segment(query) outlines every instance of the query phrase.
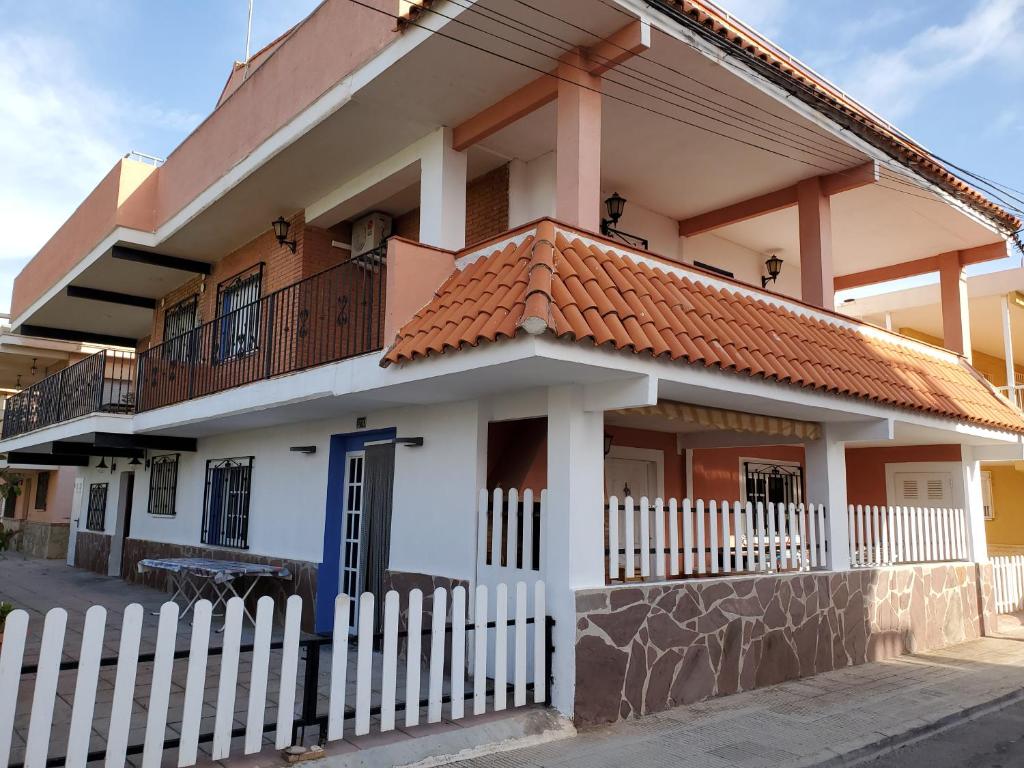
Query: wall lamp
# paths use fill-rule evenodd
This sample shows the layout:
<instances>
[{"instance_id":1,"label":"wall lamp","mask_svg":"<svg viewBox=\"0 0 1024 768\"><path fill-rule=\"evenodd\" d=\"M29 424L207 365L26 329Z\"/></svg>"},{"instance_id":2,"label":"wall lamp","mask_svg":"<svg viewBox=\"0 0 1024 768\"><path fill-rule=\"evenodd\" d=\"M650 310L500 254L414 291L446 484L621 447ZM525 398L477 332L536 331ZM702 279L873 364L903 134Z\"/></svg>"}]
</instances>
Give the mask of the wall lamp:
<instances>
[{"instance_id":1,"label":"wall lamp","mask_svg":"<svg viewBox=\"0 0 1024 768\"><path fill-rule=\"evenodd\" d=\"M600 227L601 234L607 237L615 238L633 247L640 247L648 251L649 244L647 239L619 230L616 227L623 213L627 200L615 192L604 201L608 219L602 219Z\"/></svg>"},{"instance_id":2,"label":"wall lamp","mask_svg":"<svg viewBox=\"0 0 1024 768\"><path fill-rule=\"evenodd\" d=\"M306 445L302 446L294 446L290 447L290 451L309 455L316 453L317 447L314 445Z\"/></svg>"},{"instance_id":3,"label":"wall lamp","mask_svg":"<svg viewBox=\"0 0 1024 768\"><path fill-rule=\"evenodd\" d=\"M611 434L605 433L603 438L604 446L604 455L606 458L609 454L612 446L612 442L613 438Z\"/></svg>"},{"instance_id":4,"label":"wall lamp","mask_svg":"<svg viewBox=\"0 0 1024 768\"><path fill-rule=\"evenodd\" d=\"M283 216L279 216L272 224L277 241L279 245L284 245L289 247L292 253L296 253L297 243L295 239L287 240L290 228L290 224Z\"/></svg>"},{"instance_id":5,"label":"wall lamp","mask_svg":"<svg viewBox=\"0 0 1024 768\"><path fill-rule=\"evenodd\" d=\"M767 275L761 277L762 284L762 288L765 288L769 282L775 283L781 271L783 265L783 261L776 253L771 252L768 259L764 262Z\"/></svg>"}]
</instances>

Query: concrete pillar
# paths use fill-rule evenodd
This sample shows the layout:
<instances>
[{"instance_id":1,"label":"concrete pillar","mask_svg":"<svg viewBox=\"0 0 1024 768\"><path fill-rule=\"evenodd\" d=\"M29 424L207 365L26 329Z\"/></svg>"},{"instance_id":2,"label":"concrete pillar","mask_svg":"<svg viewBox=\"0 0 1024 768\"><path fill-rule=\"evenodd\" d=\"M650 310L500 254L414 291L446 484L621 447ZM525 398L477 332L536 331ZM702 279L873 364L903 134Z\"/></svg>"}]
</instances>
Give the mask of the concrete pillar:
<instances>
[{"instance_id":1,"label":"concrete pillar","mask_svg":"<svg viewBox=\"0 0 1024 768\"><path fill-rule=\"evenodd\" d=\"M420 242L449 250L458 250L465 247L467 163L467 154L452 149L452 131L446 127L437 131L431 138L421 157L420 208Z\"/></svg>"},{"instance_id":2,"label":"concrete pillar","mask_svg":"<svg viewBox=\"0 0 1024 768\"><path fill-rule=\"evenodd\" d=\"M1013 402L1019 405L1021 401L1017 394L1011 319L1011 308L1009 297L1005 295L1001 297L1001 314L1004 350L1004 356L1008 398Z\"/></svg>"},{"instance_id":3,"label":"concrete pillar","mask_svg":"<svg viewBox=\"0 0 1024 768\"><path fill-rule=\"evenodd\" d=\"M801 282L801 297L804 302L830 310L834 310L834 272L832 258L832 238L830 197L823 188L821 177L815 177L799 182L797 186Z\"/></svg>"},{"instance_id":4,"label":"concrete pillar","mask_svg":"<svg viewBox=\"0 0 1024 768\"><path fill-rule=\"evenodd\" d=\"M988 563L987 543L984 516L984 510L981 475L982 467L981 462L975 459L970 448L964 446L962 463L963 471L963 494L968 532L968 555L970 560L977 563Z\"/></svg>"},{"instance_id":5,"label":"concrete pillar","mask_svg":"<svg viewBox=\"0 0 1024 768\"><path fill-rule=\"evenodd\" d=\"M562 79L558 82L556 148L556 219L595 232L599 231L601 215L601 78L582 71L585 59L580 53L569 53L566 62L559 65L558 74Z\"/></svg>"},{"instance_id":6,"label":"concrete pillar","mask_svg":"<svg viewBox=\"0 0 1024 768\"><path fill-rule=\"evenodd\" d=\"M542 544L542 570L547 587L548 610L555 620L554 639L555 650L552 662L554 706L564 714L571 715L574 707L576 618L575 589L604 586L605 570L603 508L604 461L603 452L603 412L584 410L582 387L567 385L548 389L548 489L546 515Z\"/></svg>"},{"instance_id":7,"label":"concrete pillar","mask_svg":"<svg viewBox=\"0 0 1024 768\"><path fill-rule=\"evenodd\" d=\"M823 433L819 439L805 445L805 456L807 503L826 504L828 532L829 569L836 571L848 570L850 566L848 526L845 443L839 439L836 428L826 423L822 425Z\"/></svg>"},{"instance_id":8,"label":"concrete pillar","mask_svg":"<svg viewBox=\"0 0 1024 768\"><path fill-rule=\"evenodd\" d=\"M940 255L940 270L941 308L944 336L944 345L947 349L962 355L970 362L972 355L968 297L966 277L957 251Z\"/></svg>"}]
</instances>

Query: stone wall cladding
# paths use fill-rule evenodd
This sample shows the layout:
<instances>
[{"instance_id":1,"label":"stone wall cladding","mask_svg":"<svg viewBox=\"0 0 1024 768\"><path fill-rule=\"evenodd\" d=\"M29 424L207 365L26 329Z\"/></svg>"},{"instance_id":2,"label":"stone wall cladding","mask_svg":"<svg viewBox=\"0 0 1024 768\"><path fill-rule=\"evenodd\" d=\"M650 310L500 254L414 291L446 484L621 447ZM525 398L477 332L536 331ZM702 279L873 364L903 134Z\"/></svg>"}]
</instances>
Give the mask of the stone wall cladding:
<instances>
[{"instance_id":1,"label":"stone wall cladding","mask_svg":"<svg viewBox=\"0 0 1024 768\"><path fill-rule=\"evenodd\" d=\"M278 616L282 616L287 598L293 594L299 594L303 600L302 626L305 631L314 632L314 619L318 564L305 561L297 561L250 554L246 552L205 547L174 544L129 538L124 542L121 575L126 581L170 592L171 582L169 575L163 572L153 571L139 573L137 566L139 561L148 558L169 558L194 557L278 565L288 568L292 575L292 580L262 579L248 601L249 610L254 612L256 600L261 596L268 595L274 598Z\"/></svg>"},{"instance_id":2,"label":"stone wall cladding","mask_svg":"<svg viewBox=\"0 0 1024 768\"><path fill-rule=\"evenodd\" d=\"M69 523L26 520L4 520L2 524L9 529L19 531L13 541L14 549L29 557L45 559L65 559L67 555L69 532Z\"/></svg>"},{"instance_id":3,"label":"stone wall cladding","mask_svg":"<svg viewBox=\"0 0 1024 768\"><path fill-rule=\"evenodd\" d=\"M975 564L957 563L851 571L727 578L577 591L576 692L575 717L579 725L591 725L665 710L673 707L853 665L964 642L982 636L982 588Z\"/></svg>"},{"instance_id":4,"label":"stone wall cladding","mask_svg":"<svg viewBox=\"0 0 1024 768\"><path fill-rule=\"evenodd\" d=\"M76 536L74 567L85 569L103 575L107 576L112 537L106 534L91 531L78 530Z\"/></svg>"}]
</instances>

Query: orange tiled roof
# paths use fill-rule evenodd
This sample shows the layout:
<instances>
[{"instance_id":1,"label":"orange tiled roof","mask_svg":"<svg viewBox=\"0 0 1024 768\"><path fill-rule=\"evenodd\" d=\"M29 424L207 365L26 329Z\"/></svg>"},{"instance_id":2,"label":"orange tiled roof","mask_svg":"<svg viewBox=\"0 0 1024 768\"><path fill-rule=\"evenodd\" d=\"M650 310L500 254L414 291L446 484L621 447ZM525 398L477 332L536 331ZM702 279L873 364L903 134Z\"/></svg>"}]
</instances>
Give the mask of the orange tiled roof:
<instances>
[{"instance_id":1,"label":"orange tiled roof","mask_svg":"<svg viewBox=\"0 0 1024 768\"><path fill-rule=\"evenodd\" d=\"M1024 432L1024 417L961 358L857 321L810 308L799 313L768 293L708 276L692 268L666 262L651 267L651 257L633 258L556 230L553 221L544 220L518 244L514 243L478 259L450 276L430 303L405 324L380 364L401 363L516 336L521 333L549 334L562 339L718 369L1012 431Z\"/></svg>"}]
</instances>

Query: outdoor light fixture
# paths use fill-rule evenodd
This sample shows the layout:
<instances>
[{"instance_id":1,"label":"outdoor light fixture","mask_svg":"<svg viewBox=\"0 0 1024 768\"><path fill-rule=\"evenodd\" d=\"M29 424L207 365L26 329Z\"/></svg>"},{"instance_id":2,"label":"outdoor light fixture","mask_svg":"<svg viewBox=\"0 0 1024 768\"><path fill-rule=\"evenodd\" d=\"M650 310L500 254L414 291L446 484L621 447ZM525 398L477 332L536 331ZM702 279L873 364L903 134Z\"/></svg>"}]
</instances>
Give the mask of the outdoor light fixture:
<instances>
[{"instance_id":1,"label":"outdoor light fixture","mask_svg":"<svg viewBox=\"0 0 1024 768\"><path fill-rule=\"evenodd\" d=\"M305 445L301 446L294 446L290 447L289 451L305 454L314 454L317 449L315 445Z\"/></svg>"},{"instance_id":2,"label":"outdoor light fixture","mask_svg":"<svg viewBox=\"0 0 1024 768\"><path fill-rule=\"evenodd\" d=\"M101 457L100 462L98 463L96 468L103 469L107 469L108 465L106 464L105 457Z\"/></svg>"},{"instance_id":3,"label":"outdoor light fixture","mask_svg":"<svg viewBox=\"0 0 1024 768\"><path fill-rule=\"evenodd\" d=\"M606 458L609 454L612 446L612 435L605 433L603 438L604 444L604 455Z\"/></svg>"},{"instance_id":4,"label":"outdoor light fixture","mask_svg":"<svg viewBox=\"0 0 1024 768\"><path fill-rule=\"evenodd\" d=\"M289 247L292 253L296 252L297 245L296 240L287 240L290 228L290 223L280 215L278 219L272 222L275 235L279 245L285 245Z\"/></svg>"},{"instance_id":5,"label":"outdoor light fixture","mask_svg":"<svg viewBox=\"0 0 1024 768\"><path fill-rule=\"evenodd\" d=\"M775 283L781 271L783 265L783 261L775 252L771 252L768 259L764 262L767 275L761 277L762 283L762 287L765 288L769 282Z\"/></svg>"},{"instance_id":6,"label":"outdoor light fixture","mask_svg":"<svg viewBox=\"0 0 1024 768\"><path fill-rule=\"evenodd\" d=\"M142 463L139 459L138 457L133 457L129 463L129 466L140 466Z\"/></svg>"},{"instance_id":7,"label":"outdoor light fixture","mask_svg":"<svg viewBox=\"0 0 1024 768\"><path fill-rule=\"evenodd\" d=\"M627 200L615 192L604 201L608 219L602 219L600 227L601 235L616 238L625 243L634 247L641 247L648 251L648 240L638 236L618 230L616 226L622 215Z\"/></svg>"},{"instance_id":8,"label":"outdoor light fixture","mask_svg":"<svg viewBox=\"0 0 1024 768\"><path fill-rule=\"evenodd\" d=\"M34 377L38 373L37 362L37 358L32 358L32 365L30 370L30 374Z\"/></svg>"}]
</instances>

